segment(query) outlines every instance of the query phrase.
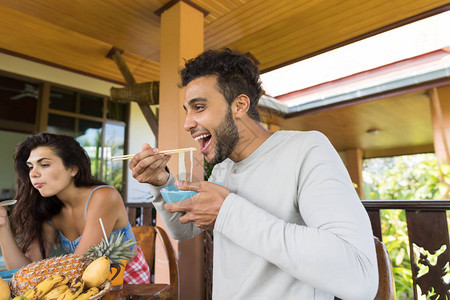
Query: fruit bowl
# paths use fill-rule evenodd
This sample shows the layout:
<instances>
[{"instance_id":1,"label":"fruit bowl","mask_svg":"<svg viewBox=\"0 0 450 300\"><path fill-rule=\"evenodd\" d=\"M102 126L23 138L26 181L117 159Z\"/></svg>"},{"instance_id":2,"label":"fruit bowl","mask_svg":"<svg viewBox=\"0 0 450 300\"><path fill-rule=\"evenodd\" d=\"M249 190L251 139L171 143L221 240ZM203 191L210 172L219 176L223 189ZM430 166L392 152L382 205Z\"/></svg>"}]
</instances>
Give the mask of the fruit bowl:
<instances>
[{"instance_id":1,"label":"fruit bowl","mask_svg":"<svg viewBox=\"0 0 450 300\"><path fill-rule=\"evenodd\" d=\"M111 281L107 279L105 282L101 283L103 284L99 286L99 290L101 290L97 294L90 297L89 300L94 300L99 299L102 297L111 290Z\"/></svg>"}]
</instances>

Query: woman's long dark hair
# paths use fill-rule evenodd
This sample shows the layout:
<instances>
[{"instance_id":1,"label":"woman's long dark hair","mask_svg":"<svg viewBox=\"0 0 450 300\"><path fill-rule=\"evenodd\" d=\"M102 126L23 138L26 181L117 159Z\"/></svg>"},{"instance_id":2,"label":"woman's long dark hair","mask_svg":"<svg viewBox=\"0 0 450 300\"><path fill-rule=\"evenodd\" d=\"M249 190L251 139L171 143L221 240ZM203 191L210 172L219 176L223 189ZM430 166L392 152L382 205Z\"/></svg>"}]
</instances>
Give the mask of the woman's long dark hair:
<instances>
[{"instance_id":1,"label":"woman's long dark hair","mask_svg":"<svg viewBox=\"0 0 450 300\"><path fill-rule=\"evenodd\" d=\"M17 176L17 189L16 196L17 202L11 214L11 222L13 233L19 237L19 247L25 254L34 238L38 240L42 257L46 258L43 239L42 228L42 223L50 219L61 211L63 204L56 196L46 197L41 196L39 192L32 186L29 174L29 168L26 163L32 150L42 146L48 147L53 150L56 155L60 157L65 167L77 167L78 171L74 179L75 187L102 185L104 183L94 178L91 173L89 156L77 141L73 138L69 136L44 133L40 133L35 135L30 136L24 141L16 147L14 155L14 165Z\"/></svg>"}]
</instances>

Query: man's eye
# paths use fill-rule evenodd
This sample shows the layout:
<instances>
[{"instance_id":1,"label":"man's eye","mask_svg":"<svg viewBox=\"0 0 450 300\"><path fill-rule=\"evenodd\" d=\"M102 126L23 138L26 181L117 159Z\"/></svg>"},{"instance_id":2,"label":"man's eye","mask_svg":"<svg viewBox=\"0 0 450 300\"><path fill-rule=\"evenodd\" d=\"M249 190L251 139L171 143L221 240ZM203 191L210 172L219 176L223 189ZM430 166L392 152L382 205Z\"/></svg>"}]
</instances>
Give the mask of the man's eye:
<instances>
[{"instance_id":1,"label":"man's eye","mask_svg":"<svg viewBox=\"0 0 450 300\"><path fill-rule=\"evenodd\" d=\"M196 105L195 108L196 111L200 111L204 109L206 107L203 105Z\"/></svg>"},{"instance_id":2,"label":"man's eye","mask_svg":"<svg viewBox=\"0 0 450 300\"><path fill-rule=\"evenodd\" d=\"M48 167L50 165L48 164L41 164L41 167Z\"/></svg>"}]
</instances>

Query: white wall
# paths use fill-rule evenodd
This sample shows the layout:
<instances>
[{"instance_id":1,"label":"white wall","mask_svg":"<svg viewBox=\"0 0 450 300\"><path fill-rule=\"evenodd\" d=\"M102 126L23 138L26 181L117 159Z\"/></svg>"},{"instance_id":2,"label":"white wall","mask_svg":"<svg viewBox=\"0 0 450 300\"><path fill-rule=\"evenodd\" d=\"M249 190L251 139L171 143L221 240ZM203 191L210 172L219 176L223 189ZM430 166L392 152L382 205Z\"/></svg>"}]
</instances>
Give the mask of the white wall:
<instances>
[{"instance_id":1,"label":"white wall","mask_svg":"<svg viewBox=\"0 0 450 300\"><path fill-rule=\"evenodd\" d=\"M0 152L0 193L4 189L15 189L15 183L16 175L14 169L13 156L15 147L21 142L28 136L27 134L4 131L0 131L0 139L1 143Z\"/></svg>"},{"instance_id":2,"label":"white wall","mask_svg":"<svg viewBox=\"0 0 450 300\"><path fill-rule=\"evenodd\" d=\"M132 102L130 111L129 134L128 154L140 152L143 144L146 143L153 147L155 146L155 138L149 126L138 105ZM128 179L127 202L150 202L151 196L148 185L139 183L133 178L130 170L128 170Z\"/></svg>"},{"instance_id":3,"label":"white wall","mask_svg":"<svg viewBox=\"0 0 450 300\"><path fill-rule=\"evenodd\" d=\"M65 86L85 91L102 95L109 96L111 87L121 87L121 85L116 84L102 80L87 76L60 69L6 54L0 52L0 70L15 74L50 82L56 84Z\"/></svg>"}]
</instances>

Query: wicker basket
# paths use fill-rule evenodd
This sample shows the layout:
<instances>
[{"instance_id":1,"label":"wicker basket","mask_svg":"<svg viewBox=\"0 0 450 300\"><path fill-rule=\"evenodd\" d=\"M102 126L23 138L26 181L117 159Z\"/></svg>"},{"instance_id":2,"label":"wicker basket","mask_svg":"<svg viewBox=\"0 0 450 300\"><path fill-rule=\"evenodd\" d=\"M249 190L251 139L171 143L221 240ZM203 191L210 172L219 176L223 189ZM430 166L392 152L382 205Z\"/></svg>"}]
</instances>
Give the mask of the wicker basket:
<instances>
[{"instance_id":1,"label":"wicker basket","mask_svg":"<svg viewBox=\"0 0 450 300\"><path fill-rule=\"evenodd\" d=\"M107 279L105 282L101 283L103 284L99 286L100 292L95 295L92 296L88 299L91 300L99 299L102 297L111 290L112 284L111 286L111 281Z\"/></svg>"}]
</instances>

